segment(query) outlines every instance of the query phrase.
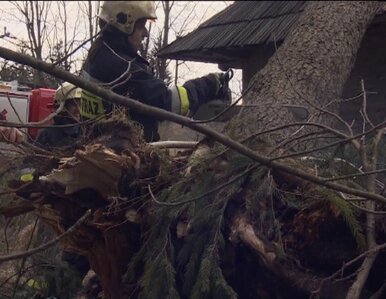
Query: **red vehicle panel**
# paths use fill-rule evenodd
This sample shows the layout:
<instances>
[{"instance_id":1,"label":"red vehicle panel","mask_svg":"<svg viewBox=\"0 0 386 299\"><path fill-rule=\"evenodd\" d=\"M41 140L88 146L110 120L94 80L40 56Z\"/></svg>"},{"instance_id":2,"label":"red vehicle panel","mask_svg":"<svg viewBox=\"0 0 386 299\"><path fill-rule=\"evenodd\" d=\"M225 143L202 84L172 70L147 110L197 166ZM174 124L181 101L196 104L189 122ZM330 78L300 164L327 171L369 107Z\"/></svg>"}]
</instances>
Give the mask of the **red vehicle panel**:
<instances>
[{"instance_id":1,"label":"red vehicle panel","mask_svg":"<svg viewBox=\"0 0 386 299\"><path fill-rule=\"evenodd\" d=\"M48 89L40 88L38 89L32 90L32 92L29 110L29 122L37 122L42 120L54 111L53 105L54 103L55 89ZM28 132L31 138L34 139L36 138L40 129L38 128L28 128ZM51 124L53 123L52 119L46 123Z\"/></svg>"}]
</instances>

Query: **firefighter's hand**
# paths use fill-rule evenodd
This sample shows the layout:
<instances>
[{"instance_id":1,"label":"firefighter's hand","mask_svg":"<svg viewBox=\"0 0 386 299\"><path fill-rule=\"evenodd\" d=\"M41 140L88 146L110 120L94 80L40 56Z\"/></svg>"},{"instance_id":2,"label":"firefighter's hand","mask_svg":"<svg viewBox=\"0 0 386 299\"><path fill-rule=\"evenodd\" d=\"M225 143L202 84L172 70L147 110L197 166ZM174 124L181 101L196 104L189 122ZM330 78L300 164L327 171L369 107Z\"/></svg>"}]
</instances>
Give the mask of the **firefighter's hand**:
<instances>
[{"instance_id":1,"label":"firefighter's hand","mask_svg":"<svg viewBox=\"0 0 386 299\"><path fill-rule=\"evenodd\" d=\"M16 128L10 127L4 127L0 126L0 141L6 141L10 142L21 143L23 140L23 135L21 131Z\"/></svg>"}]
</instances>

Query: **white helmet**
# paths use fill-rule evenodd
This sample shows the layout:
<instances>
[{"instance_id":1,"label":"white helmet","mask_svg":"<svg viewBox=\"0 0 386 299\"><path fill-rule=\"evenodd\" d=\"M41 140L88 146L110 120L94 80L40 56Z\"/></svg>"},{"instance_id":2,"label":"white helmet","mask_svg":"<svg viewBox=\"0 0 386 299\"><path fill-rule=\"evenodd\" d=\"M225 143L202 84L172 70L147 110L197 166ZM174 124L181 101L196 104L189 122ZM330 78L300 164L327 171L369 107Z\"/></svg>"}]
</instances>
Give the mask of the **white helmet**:
<instances>
[{"instance_id":1,"label":"white helmet","mask_svg":"<svg viewBox=\"0 0 386 299\"><path fill-rule=\"evenodd\" d=\"M128 34L132 34L134 29L134 25L137 20L142 18L151 19L156 19L155 6L154 1L105 1L102 5L100 15L99 13L99 18L123 32Z\"/></svg>"},{"instance_id":2,"label":"white helmet","mask_svg":"<svg viewBox=\"0 0 386 299\"><path fill-rule=\"evenodd\" d=\"M70 83L66 82L65 82L56 90L55 97L55 102L58 106L61 103L71 99L76 99L80 100L81 99L82 89Z\"/></svg>"}]
</instances>

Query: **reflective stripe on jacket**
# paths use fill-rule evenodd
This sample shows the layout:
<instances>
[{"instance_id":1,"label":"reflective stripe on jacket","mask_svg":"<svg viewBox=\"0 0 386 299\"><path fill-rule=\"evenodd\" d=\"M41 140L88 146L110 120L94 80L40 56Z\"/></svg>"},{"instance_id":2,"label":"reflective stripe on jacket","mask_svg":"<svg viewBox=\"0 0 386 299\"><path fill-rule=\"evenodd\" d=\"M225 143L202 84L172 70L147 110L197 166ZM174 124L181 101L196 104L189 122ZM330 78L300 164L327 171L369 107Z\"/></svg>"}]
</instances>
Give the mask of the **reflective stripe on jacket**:
<instances>
[{"instance_id":1,"label":"reflective stripe on jacket","mask_svg":"<svg viewBox=\"0 0 386 299\"><path fill-rule=\"evenodd\" d=\"M80 114L83 120L89 119L93 119L106 114L106 110L104 101L99 97L85 90L82 90L81 97ZM90 76L86 71L82 71L81 76L85 79L89 81L91 81L95 83L101 83L95 79Z\"/></svg>"}]
</instances>

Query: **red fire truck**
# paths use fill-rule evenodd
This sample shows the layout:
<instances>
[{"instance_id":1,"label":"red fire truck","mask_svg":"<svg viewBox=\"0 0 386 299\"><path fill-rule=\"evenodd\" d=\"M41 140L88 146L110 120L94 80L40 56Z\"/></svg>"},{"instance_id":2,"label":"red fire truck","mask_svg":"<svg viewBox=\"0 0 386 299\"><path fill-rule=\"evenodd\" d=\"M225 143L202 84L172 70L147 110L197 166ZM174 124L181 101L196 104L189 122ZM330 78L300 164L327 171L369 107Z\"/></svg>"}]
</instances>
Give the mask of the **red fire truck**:
<instances>
[{"instance_id":1,"label":"red fire truck","mask_svg":"<svg viewBox=\"0 0 386 299\"><path fill-rule=\"evenodd\" d=\"M53 106L55 91L54 89L39 88L31 90L20 88L20 86L2 82L0 85L0 120L5 120L9 122L20 123L26 124L32 122L38 122L44 119L54 111ZM26 134L26 141L31 141L35 139L39 132L40 128L30 128L26 129L22 129ZM47 122L47 124L51 124L52 120Z\"/></svg>"}]
</instances>

